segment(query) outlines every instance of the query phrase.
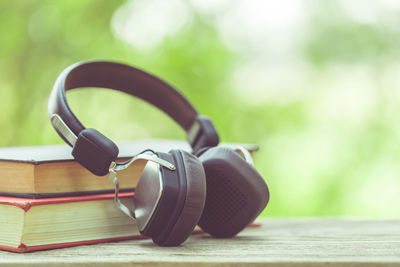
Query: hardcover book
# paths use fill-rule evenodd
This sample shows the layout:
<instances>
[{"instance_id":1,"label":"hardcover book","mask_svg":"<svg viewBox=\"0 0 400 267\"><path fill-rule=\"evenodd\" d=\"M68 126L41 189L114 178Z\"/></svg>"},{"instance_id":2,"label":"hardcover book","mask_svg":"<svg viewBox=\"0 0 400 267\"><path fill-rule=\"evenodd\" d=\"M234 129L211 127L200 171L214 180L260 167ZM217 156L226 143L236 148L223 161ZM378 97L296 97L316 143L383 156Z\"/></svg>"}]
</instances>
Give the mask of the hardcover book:
<instances>
[{"instance_id":1,"label":"hardcover book","mask_svg":"<svg viewBox=\"0 0 400 267\"><path fill-rule=\"evenodd\" d=\"M140 235L136 225L134 221L119 210L115 205L113 200L114 194L101 194L97 195L37 199L29 199L9 197L0 197L0 249L16 252L24 252L96 243L134 239L141 239L146 237ZM121 193L120 198L128 207L133 208L133 192L129 193Z\"/></svg>"},{"instance_id":2,"label":"hardcover book","mask_svg":"<svg viewBox=\"0 0 400 267\"><path fill-rule=\"evenodd\" d=\"M54 145L50 146L15 147L5 148L0 148L0 195L32 198L36 198L96 194L113 192L113 183L108 180L107 177L99 177L92 174L72 158L71 153L71 148L66 145ZM120 161L125 160L144 150L149 148L155 151L167 152L171 149L179 149L190 151L191 149L187 142L172 140L141 140L143 141L129 142L119 144L120 151L119 156ZM138 181L147 161L139 160L133 163L129 168L123 171L118 174L121 191L133 191ZM241 145L251 152L259 148L254 145ZM223 144L221 145L235 147L239 144Z\"/></svg>"}]
</instances>

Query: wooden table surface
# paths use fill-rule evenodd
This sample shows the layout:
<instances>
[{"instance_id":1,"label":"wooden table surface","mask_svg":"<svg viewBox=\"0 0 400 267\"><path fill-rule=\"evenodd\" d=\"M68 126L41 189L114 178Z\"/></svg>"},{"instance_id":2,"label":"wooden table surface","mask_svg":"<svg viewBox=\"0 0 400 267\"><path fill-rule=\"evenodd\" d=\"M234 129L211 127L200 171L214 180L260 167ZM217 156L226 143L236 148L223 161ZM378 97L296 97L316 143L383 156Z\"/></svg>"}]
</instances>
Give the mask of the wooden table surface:
<instances>
[{"instance_id":1,"label":"wooden table surface","mask_svg":"<svg viewBox=\"0 0 400 267\"><path fill-rule=\"evenodd\" d=\"M38 266L47 266L52 265L63 266L90 266L94 265L115 266L143 265L148 266L166 265L171 266L217 266L252 266L256 265L291 266L378 266L400 266L400 220L371 220L349 219L263 219L261 227L248 229L239 234L236 238L228 239L215 239L205 234L194 235L180 247L170 248L163 248L153 245L150 240L130 241L83 246L22 254L0 251L0 263L9 266L21 265Z\"/></svg>"}]
</instances>

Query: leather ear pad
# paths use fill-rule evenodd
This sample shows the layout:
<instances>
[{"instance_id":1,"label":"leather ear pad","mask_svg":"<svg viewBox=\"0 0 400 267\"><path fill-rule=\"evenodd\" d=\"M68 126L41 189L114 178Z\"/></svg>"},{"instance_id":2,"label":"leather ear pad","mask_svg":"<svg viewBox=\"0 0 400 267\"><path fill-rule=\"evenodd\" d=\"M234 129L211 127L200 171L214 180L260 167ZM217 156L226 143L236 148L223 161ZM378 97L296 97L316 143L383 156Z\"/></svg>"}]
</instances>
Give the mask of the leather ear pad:
<instances>
[{"instance_id":1,"label":"leather ear pad","mask_svg":"<svg viewBox=\"0 0 400 267\"><path fill-rule=\"evenodd\" d=\"M147 226L142 233L151 237L155 243L161 246L178 246L186 240L192 232L199 220L205 204L206 191L205 174L202 164L196 157L186 152L177 150L171 150L170 154L158 153L159 157L168 160L176 166L176 170L172 171L165 168L161 168L161 172L163 184L163 192L159 202Z\"/></svg>"},{"instance_id":2,"label":"leather ear pad","mask_svg":"<svg viewBox=\"0 0 400 267\"><path fill-rule=\"evenodd\" d=\"M202 162L206 173L207 194L206 199L206 203L198 225L206 232L216 237L232 237L242 230L258 216L266 206L269 200L269 191L265 182L258 172L233 150L228 148L220 147L213 147L202 154L199 158Z\"/></svg>"}]
</instances>

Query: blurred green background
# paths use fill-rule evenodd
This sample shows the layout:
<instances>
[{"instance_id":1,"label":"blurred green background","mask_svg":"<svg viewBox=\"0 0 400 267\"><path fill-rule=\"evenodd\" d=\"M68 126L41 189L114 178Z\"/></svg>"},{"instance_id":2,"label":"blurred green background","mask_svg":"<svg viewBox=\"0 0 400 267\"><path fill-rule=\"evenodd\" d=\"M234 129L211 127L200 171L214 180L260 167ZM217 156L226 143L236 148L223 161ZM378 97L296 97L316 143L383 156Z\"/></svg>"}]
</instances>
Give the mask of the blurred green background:
<instances>
[{"instance_id":1,"label":"blurred green background","mask_svg":"<svg viewBox=\"0 0 400 267\"><path fill-rule=\"evenodd\" d=\"M17 0L0 2L0 146L18 146L63 143L51 127L47 117L47 98L57 75L67 66L78 61L101 59L127 63L141 68L161 77L176 87L193 102L200 112L212 118L223 142L244 142L260 144L261 150L255 154L255 164L270 185L271 201L263 216L343 216L400 217L400 209L400 2L396 0L343 0L330 1L304 0L261 1L249 0L190 0L73 1ZM88 89L69 93L68 98L73 108L86 126L97 128L114 140L134 140L144 138L184 138L184 132L164 114L145 103L116 92Z\"/></svg>"}]
</instances>

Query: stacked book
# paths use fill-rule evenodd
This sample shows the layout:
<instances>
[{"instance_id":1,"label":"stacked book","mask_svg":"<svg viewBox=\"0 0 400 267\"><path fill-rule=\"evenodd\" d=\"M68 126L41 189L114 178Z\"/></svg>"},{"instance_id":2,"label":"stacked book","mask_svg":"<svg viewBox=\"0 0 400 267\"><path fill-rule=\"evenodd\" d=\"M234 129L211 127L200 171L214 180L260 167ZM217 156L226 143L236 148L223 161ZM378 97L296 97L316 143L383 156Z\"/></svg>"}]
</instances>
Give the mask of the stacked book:
<instances>
[{"instance_id":1,"label":"stacked book","mask_svg":"<svg viewBox=\"0 0 400 267\"><path fill-rule=\"evenodd\" d=\"M134 221L120 211L114 204L114 184L105 177L95 176L85 169L71 157L71 148L65 145L5 148L0 148L0 249L17 252L23 252L103 242L146 238L140 235ZM155 151L167 152L172 148L176 149L191 150L186 142L166 140L147 140L147 141L124 143L120 144L120 156L119 160L123 161L144 150L149 148ZM137 160L128 169L118 174L121 190L120 197L124 204L133 209L133 197L135 187L146 164L145 160ZM251 152L257 150L257 146L249 145L244 146Z\"/></svg>"}]
</instances>

